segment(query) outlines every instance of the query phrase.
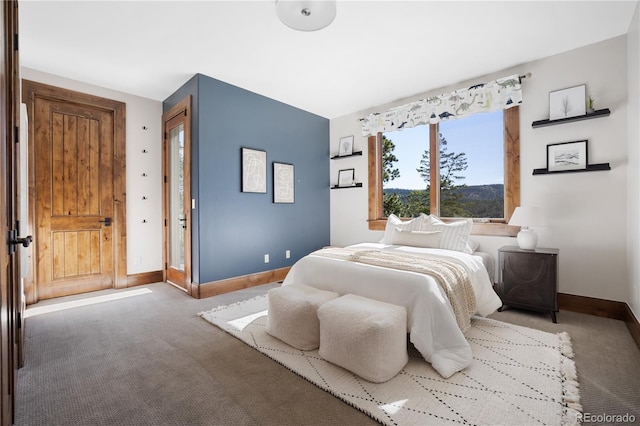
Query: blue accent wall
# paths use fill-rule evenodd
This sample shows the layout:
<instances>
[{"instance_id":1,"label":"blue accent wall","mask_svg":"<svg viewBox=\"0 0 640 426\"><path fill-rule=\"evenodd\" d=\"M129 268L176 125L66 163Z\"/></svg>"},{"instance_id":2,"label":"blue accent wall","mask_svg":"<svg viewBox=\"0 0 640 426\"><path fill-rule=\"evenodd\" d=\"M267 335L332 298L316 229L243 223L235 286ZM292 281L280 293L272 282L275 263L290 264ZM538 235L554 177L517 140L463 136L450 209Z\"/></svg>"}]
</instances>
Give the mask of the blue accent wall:
<instances>
[{"instance_id":1,"label":"blue accent wall","mask_svg":"<svg viewBox=\"0 0 640 426\"><path fill-rule=\"evenodd\" d=\"M283 103L203 75L198 73L164 102L163 107L166 111L186 96L192 94L192 194L196 201L196 210L192 212L192 276L194 282L203 283L290 266L297 260L312 251L329 244L330 235L329 220L329 120ZM267 194L241 193L241 147L263 150L267 152ZM293 164L295 173L295 204L273 204L273 178L272 165L274 161ZM285 250L291 250L291 259L285 259ZM270 254L270 263L264 263L264 254Z\"/></svg>"}]
</instances>

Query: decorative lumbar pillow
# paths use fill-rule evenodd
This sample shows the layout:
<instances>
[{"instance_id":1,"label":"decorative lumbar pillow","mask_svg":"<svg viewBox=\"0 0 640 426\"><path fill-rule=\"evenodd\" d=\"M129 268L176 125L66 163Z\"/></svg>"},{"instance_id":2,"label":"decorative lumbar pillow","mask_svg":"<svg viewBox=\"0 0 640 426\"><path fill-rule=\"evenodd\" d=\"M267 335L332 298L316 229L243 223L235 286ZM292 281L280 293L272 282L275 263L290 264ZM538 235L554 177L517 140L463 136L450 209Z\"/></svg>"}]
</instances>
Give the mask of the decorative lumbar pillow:
<instances>
[{"instance_id":1,"label":"decorative lumbar pillow","mask_svg":"<svg viewBox=\"0 0 640 426\"><path fill-rule=\"evenodd\" d=\"M465 219L447 223L443 222L437 217L433 215L425 216L422 228L423 231L440 231L442 234L440 239L439 248L464 252L468 252L467 244L473 224L472 219Z\"/></svg>"},{"instance_id":2,"label":"decorative lumbar pillow","mask_svg":"<svg viewBox=\"0 0 640 426\"><path fill-rule=\"evenodd\" d=\"M441 236L441 231L405 231L395 227L392 239L392 244L417 247L432 248L439 248Z\"/></svg>"},{"instance_id":3,"label":"decorative lumbar pillow","mask_svg":"<svg viewBox=\"0 0 640 426\"><path fill-rule=\"evenodd\" d=\"M423 221L426 216L422 215L408 221L404 222L394 214L388 216L384 234L382 239L379 242L383 244L393 244L393 235L395 228L399 228L405 231L419 231L422 227Z\"/></svg>"}]
</instances>

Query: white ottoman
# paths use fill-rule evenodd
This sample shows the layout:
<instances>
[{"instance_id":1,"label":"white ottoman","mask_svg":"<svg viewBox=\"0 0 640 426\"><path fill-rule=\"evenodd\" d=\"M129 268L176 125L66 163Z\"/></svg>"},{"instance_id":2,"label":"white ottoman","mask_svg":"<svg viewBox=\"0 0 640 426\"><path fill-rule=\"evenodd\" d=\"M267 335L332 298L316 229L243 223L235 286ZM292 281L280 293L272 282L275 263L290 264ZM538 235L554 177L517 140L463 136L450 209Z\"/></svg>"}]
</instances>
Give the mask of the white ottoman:
<instances>
[{"instance_id":1,"label":"white ottoman","mask_svg":"<svg viewBox=\"0 0 640 426\"><path fill-rule=\"evenodd\" d=\"M326 360L342 367L369 381L379 383L387 381L399 373L408 362L407 345L407 313L404 307L378 301L351 294L349 294L323 304L317 311L320 322L320 344L319 355Z\"/></svg>"},{"instance_id":2,"label":"white ottoman","mask_svg":"<svg viewBox=\"0 0 640 426\"><path fill-rule=\"evenodd\" d=\"M300 350L313 350L318 348L320 339L319 322L316 310L323 304L340 296L335 292L325 291L304 285L293 284L271 289L268 293L268 312L266 329L267 333Z\"/></svg>"}]
</instances>

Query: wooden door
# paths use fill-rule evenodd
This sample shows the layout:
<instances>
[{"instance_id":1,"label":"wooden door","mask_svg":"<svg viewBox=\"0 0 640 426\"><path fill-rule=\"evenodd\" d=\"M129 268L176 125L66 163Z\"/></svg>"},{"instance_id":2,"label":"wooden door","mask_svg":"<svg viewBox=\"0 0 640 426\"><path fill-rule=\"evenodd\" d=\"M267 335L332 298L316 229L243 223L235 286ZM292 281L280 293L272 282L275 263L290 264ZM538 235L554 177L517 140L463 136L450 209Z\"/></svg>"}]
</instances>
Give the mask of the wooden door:
<instances>
[{"instance_id":1,"label":"wooden door","mask_svg":"<svg viewBox=\"0 0 640 426\"><path fill-rule=\"evenodd\" d=\"M164 240L165 276L167 281L191 293L191 210L190 175L190 95L168 111L163 115L164 137L164 207L165 227Z\"/></svg>"},{"instance_id":2,"label":"wooden door","mask_svg":"<svg viewBox=\"0 0 640 426\"><path fill-rule=\"evenodd\" d=\"M9 425L13 423L17 370L20 362L21 334L21 307L22 295L18 271L19 260L18 211L17 195L16 132L19 128L19 100L17 36L18 10L17 1L4 2L0 8L0 23L2 27L0 45L0 198L0 234L5 238L4 243L0 245L0 419L0 425Z\"/></svg>"},{"instance_id":3,"label":"wooden door","mask_svg":"<svg viewBox=\"0 0 640 426\"><path fill-rule=\"evenodd\" d=\"M114 101L105 100L107 106L88 101L84 94L79 101L75 96L75 92L63 91L65 98L60 97L61 90L25 81L25 93L31 106L33 150L33 196L35 231L35 280L38 300L109 288L126 286L126 254L123 259L124 241L124 190L119 195L117 188L124 180L124 162L117 144L118 126L116 121L119 117L110 106ZM117 263L125 265L124 279L118 280ZM116 211L120 204L122 212Z\"/></svg>"}]
</instances>

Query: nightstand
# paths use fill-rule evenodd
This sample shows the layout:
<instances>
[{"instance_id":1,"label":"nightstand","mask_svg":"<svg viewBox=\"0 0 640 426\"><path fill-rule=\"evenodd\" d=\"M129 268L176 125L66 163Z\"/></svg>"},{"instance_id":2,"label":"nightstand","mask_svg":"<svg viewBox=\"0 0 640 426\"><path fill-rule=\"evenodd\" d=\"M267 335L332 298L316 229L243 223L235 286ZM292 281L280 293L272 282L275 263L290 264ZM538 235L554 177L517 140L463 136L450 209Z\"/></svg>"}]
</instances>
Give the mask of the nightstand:
<instances>
[{"instance_id":1,"label":"nightstand","mask_svg":"<svg viewBox=\"0 0 640 426\"><path fill-rule=\"evenodd\" d=\"M533 250L527 250L521 249L517 246L505 246L498 249L500 273L497 292L502 301L503 305L524 309L542 312L550 312L553 323L556 323L556 313L558 309L557 299L558 279L558 259L559 249L537 248Z\"/></svg>"}]
</instances>

